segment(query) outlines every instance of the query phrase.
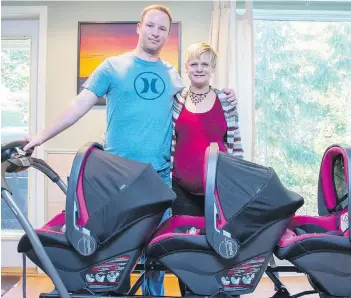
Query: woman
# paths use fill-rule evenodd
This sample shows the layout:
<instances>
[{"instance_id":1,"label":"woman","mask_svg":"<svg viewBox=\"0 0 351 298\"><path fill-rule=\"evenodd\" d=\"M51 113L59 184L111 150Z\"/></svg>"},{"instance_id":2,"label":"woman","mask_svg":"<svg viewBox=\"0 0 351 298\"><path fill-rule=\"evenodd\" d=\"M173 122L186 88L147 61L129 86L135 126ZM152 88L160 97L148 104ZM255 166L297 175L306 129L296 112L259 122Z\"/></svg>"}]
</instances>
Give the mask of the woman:
<instances>
[{"instance_id":1,"label":"woman","mask_svg":"<svg viewBox=\"0 0 351 298\"><path fill-rule=\"evenodd\" d=\"M172 206L172 215L185 215L204 216L204 189L202 181L204 156L206 148L213 142L217 142L220 150L241 158L243 154L239 129L237 109L226 100L224 94L210 86L210 80L216 67L217 53L206 43L192 44L187 50L185 67L191 82L191 87L186 88L175 96L173 111L173 128L172 151L173 168L172 173L172 186L177 196Z\"/></svg>"}]
</instances>

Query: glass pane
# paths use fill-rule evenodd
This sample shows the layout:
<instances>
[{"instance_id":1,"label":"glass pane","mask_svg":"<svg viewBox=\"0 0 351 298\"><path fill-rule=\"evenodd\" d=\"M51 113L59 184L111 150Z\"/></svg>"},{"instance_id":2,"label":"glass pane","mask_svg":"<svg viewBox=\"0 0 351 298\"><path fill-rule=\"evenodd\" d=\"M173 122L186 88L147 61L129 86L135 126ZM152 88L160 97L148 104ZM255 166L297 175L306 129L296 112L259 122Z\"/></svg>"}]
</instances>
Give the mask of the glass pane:
<instances>
[{"instance_id":1,"label":"glass pane","mask_svg":"<svg viewBox=\"0 0 351 298\"><path fill-rule=\"evenodd\" d=\"M8 39L2 38L1 47L2 45L1 58L1 92L2 96L1 105L1 142L4 142L21 138L29 133L29 125L30 73L31 39ZM28 215L28 171L15 174L5 174L10 188L13 192L14 199L26 216ZM6 204L2 202L1 207L1 229L20 229L19 223Z\"/></svg>"},{"instance_id":2,"label":"glass pane","mask_svg":"<svg viewBox=\"0 0 351 298\"><path fill-rule=\"evenodd\" d=\"M317 186L320 164L322 156L327 147L334 143L351 143L351 22L266 21L260 20L255 22L255 37L256 89L255 93L256 133L255 162L271 166L275 169L285 186L301 194L305 199L305 204L297 213L317 215Z\"/></svg>"}]
</instances>

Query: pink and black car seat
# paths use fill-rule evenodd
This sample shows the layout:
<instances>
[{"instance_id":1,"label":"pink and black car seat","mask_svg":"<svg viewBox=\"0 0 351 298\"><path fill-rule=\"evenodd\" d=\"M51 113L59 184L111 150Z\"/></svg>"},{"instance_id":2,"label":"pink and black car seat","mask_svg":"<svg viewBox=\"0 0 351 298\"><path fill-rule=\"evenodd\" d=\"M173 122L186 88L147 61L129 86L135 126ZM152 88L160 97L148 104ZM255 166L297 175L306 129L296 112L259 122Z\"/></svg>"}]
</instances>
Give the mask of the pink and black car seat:
<instances>
[{"instance_id":1,"label":"pink and black car seat","mask_svg":"<svg viewBox=\"0 0 351 298\"><path fill-rule=\"evenodd\" d=\"M205 217L183 216L174 216L165 221L158 229L157 233L148 246L146 253L149 259L155 259L174 273L186 287L189 295L203 295L210 296L220 292L225 292L233 296L245 294L254 291L272 256L274 249L285 231L297 209L303 204L303 198L297 194L284 188L273 169L235 158L225 153L219 152L217 143L213 143L207 150L205 159L204 180L206 186L205 203Z\"/></svg>"},{"instance_id":2,"label":"pink and black car seat","mask_svg":"<svg viewBox=\"0 0 351 298\"><path fill-rule=\"evenodd\" d=\"M351 148L334 145L328 148L323 157L320 170L319 183L319 216L295 216L290 223L286 232L283 236L276 251L276 255L281 259L286 259L299 268L308 275L310 282L315 289L320 293L321 297L351 297L351 257L350 214L349 206L350 200L351 183L349 177L351 166Z\"/></svg>"},{"instance_id":3,"label":"pink and black car seat","mask_svg":"<svg viewBox=\"0 0 351 298\"><path fill-rule=\"evenodd\" d=\"M175 198L174 192L167 186L153 169L151 165L134 161L105 152L99 144L95 143L82 147L75 157L72 167L69 180L66 201L66 211L59 214L36 232L68 291L75 292L87 289L91 292L122 291L120 287L133 269L138 259L160 222L165 211ZM27 236L25 234L18 244L18 252L23 253L37 265L44 270Z\"/></svg>"}]
</instances>

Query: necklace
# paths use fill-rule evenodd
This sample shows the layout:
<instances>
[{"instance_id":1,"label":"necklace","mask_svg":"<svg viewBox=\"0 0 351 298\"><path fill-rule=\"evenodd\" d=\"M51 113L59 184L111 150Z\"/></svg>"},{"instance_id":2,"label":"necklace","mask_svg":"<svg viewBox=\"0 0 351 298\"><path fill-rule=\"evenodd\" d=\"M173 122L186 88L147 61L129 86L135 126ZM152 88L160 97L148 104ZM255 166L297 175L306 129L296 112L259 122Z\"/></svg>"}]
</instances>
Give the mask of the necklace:
<instances>
[{"instance_id":1,"label":"necklace","mask_svg":"<svg viewBox=\"0 0 351 298\"><path fill-rule=\"evenodd\" d=\"M202 102L206 97L209 92L211 91L211 87L209 87L209 91L205 92L207 93L199 94L195 93L191 91L191 87L189 90L189 95L190 99L194 105L195 105Z\"/></svg>"}]
</instances>

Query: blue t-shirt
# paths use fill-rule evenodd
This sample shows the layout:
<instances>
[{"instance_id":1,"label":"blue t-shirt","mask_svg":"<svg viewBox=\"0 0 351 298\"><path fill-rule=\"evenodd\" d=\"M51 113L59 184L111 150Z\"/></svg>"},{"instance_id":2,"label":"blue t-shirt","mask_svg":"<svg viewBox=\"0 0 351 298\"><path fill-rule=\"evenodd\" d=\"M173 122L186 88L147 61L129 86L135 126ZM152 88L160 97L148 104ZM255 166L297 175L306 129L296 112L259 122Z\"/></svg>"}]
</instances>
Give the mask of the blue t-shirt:
<instances>
[{"instance_id":1,"label":"blue t-shirt","mask_svg":"<svg viewBox=\"0 0 351 298\"><path fill-rule=\"evenodd\" d=\"M97 67L88 80L84 83L84 87L90 90L99 97L106 95L106 107L107 127L105 141L105 150L124 157L152 164L155 170L161 170L170 166L170 153L172 133L172 114L173 96L184 88L182 80L173 66L160 60L156 62L151 62L140 59L132 53L127 53L122 55L109 58Z\"/></svg>"}]
</instances>

